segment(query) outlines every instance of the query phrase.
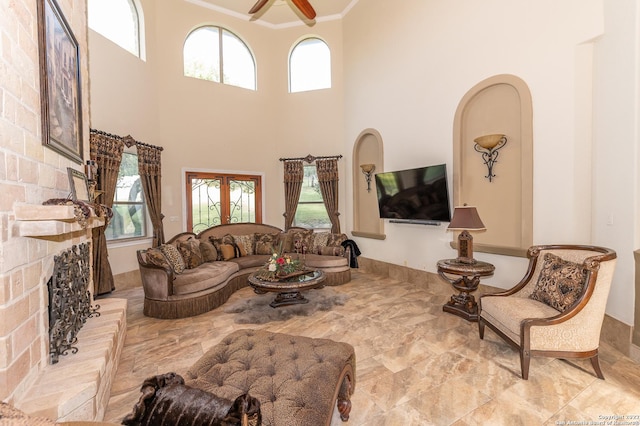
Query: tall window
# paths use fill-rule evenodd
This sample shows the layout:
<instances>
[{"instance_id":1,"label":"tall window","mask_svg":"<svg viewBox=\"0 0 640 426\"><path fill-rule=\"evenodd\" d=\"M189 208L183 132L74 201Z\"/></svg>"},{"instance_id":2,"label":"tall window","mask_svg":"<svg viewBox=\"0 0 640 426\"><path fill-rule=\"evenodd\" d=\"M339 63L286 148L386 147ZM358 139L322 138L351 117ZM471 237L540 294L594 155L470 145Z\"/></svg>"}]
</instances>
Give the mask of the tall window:
<instances>
[{"instance_id":1,"label":"tall window","mask_svg":"<svg viewBox=\"0 0 640 426\"><path fill-rule=\"evenodd\" d=\"M123 153L122 161L120 167L113 204L113 216L109 225L105 231L107 240L118 240L147 237L147 216L142 187L138 170L138 156L133 147L132 151Z\"/></svg>"},{"instance_id":2,"label":"tall window","mask_svg":"<svg viewBox=\"0 0 640 426\"><path fill-rule=\"evenodd\" d=\"M249 222L262 223L261 188L261 176L253 175L239 175L216 173L186 172L187 216L187 229L192 232L197 233L211 226L229 223L240 223Z\"/></svg>"},{"instance_id":3,"label":"tall window","mask_svg":"<svg viewBox=\"0 0 640 426\"><path fill-rule=\"evenodd\" d=\"M89 27L133 54L141 58L140 39L140 33L141 21L138 10L133 0L88 0L88 23Z\"/></svg>"},{"instance_id":4,"label":"tall window","mask_svg":"<svg viewBox=\"0 0 640 426\"><path fill-rule=\"evenodd\" d=\"M331 87L331 57L329 48L325 42L317 38L307 38L298 43L293 49L290 55L289 66L290 91L291 93L323 89Z\"/></svg>"},{"instance_id":5,"label":"tall window","mask_svg":"<svg viewBox=\"0 0 640 426\"><path fill-rule=\"evenodd\" d=\"M302 188L295 216L293 225L306 228L321 229L330 229L331 225L321 193L315 163L308 165L304 165L304 175Z\"/></svg>"},{"instance_id":6,"label":"tall window","mask_svg":"<svg viewBox=\"0 0 640 426\"><path fill-rule=\"evenodd\" d=\"M246 44L238 37L229 31L220 27L212 26L204 26L193 31L188 35L183 47L184 63L184 76L197 78L254 90L256 89L256 74L254 58Z\"/></svg>"}]
</instances>

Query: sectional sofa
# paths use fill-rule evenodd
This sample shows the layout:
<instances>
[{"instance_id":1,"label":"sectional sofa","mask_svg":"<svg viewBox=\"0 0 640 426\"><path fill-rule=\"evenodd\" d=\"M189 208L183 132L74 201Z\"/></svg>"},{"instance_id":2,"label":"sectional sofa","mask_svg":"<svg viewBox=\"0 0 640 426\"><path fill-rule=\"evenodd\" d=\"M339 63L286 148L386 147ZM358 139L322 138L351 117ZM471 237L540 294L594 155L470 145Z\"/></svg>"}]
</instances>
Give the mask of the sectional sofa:
<instances>
[{"instance_id":1,"label":"sectional sofa","mask_svg":"<svg viewBox=\"0 0 640 426\"><path fill-rule=\"evenodd\" d=\"M285 232L275 226L252 223L238 223L213 226L197 234L189 232L179 233L162 246L138 251L137 256L145 296L144 303L144 314L154 318L173 319L198 315L222 305L234 292L248 284L247 278L253 272L264 266L274 251L281 250L303 261L307 267L323 270L326 275L325 285L339 285L350 281L350 248L342 245L347 239L346 234L334 234L327 232L316 232L301 228L292 228Z\"/></svg>"}]
</instances>

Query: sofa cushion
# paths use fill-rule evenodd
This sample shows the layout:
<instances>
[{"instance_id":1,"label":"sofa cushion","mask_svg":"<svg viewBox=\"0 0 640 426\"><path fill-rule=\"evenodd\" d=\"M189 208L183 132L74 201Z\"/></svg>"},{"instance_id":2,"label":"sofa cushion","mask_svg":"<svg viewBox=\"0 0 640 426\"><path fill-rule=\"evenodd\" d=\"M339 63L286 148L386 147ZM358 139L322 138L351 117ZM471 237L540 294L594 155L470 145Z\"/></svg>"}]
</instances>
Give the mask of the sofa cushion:
<instances>
[{"instance_id":1,"label":"sofa cushion","mask_svg":"<svg viewBox=\"0 0 640 426\"><path fill-rule=\"evenodd\" d=\"M324 247L320 247L318 250L317 254L325 256L344 256L345 252L345 248L341 246L326 246Z\"/></svg>"},{"instance_id":2,"label":"sofa cushion","mask_svg":"<svg viewBox=\"0 0 640 426\"><path fill-rule=\"evenodd\" d=\"M163 253L157 246L156 248L152 248L148 249L143 253L145 257L146 262L152 265L159 266L163 268L171 269L172 268L169 262Z\"/></svg>"},{"instance_id":3,"label":"sofa cushion","mask_svg":"<svg viewBox=\"0 0 640 426\"><path fill-rule=\"evenodd\" d=\"M247 234L245 235L234 235L233 237L236 245L240 248L242 256L254 255L255 245L255 234Z\"/></svg>"},{"instance_id":4,"label":"sofa cushion","mask_svg":"<svg viewBox=\"0 0 640 426\"><path fill-rule=\"evenodd\" d=\"M219 249L220 255L222 258L221 260L227 261L236 257L240 257L239 253L235 244L220 244Z\"/></svg>"},{"instance_id":5,"label":"sofa cushion","mask_svg":"<svg viewBox=\"0 0 640 426\"><path fill-rule=\"evenodd\" d=\"M268 261L271 255L255 255L239 257L231 259L230 261L235 263L239 265L240 270L245 269L259 267L264 266Z\"/></svg>"},{"instance_id":6,"label":"sofa cushion","mask_svg":"<svg viewBox=\"0 0 640 426\"><path fill-rule=\"evenodd\" d=\"M255 254L262 255L270 255L277 251L278 238L278 234L264 233L255 233Z\"/></svg>"},{"instance_id":7,"label":"sofa cushion","mask_svg":"<svg viewBox=\"0 0 640 426\"><path fill-rule=\"evenodd\" d=\"M214 245L210 241L206 240L201 240L199 246L202 256L204 262L210 262L218 260L218 254L216 249Z\"/></svg>"},{"instance_id":8,"label":"sofa cushion","mask_svg":"<svg viewBox=\"0 0 640 426\"><path fill-rule=\"evenodd\" d=\"M298 253L306 253L310 252L313 248L314 233L313 230L309 230L307 229L303 230L296 229L287 231L291 234L293 245L293 252Z\"/></svg>"},{"instance_id":9,"label":"sofa cushion","mask_svg":"<svg viewBox=\"0 0 640 426\"><path fill-rule=\"evenodd\" d=\"M170 264L173 270L177 274L181 274L185 269L185 265L181 255L178 250L174 245L170 244L161 244L160 249Z\"/></svg>"},{"instance_id":10,"label":"sofa cushion","mask_svg":"<svg viewBox=\"0 0 640 426\"><path fill-rule=\"evenodd\" d=\"M181 295L193 293L200 291L214 288L218 285L224 284L230 276L239 270L238 265L233 262L225 262L217 261L215 262L205 263L194 269L186 269L183 274L177 276L173 284L173 295Z\"/></svg>"},{"instance_id":11,"label":"sofa cushion","mask_svg":"<svg viewBox=\"0 0 640 426\"><path fill-rule=\"evenodd\" d=\"M326 272L330 272L340 270L349 270L349 262L346 257L332 256L327 256L311 253L303 256L299 254L291 254L292 259L303 261L305 266L312 268L322 268Z\"/></svg>"},{"instance_id":12,"label":"sofa cushion","mask_svg":"<svg viewBox=\"0 0 640 426\"><path fill-rule=\"evenodd\" d=\"M216 249L218 255L217 260L223 260L223 258L220 247L221 244L228 244L233 245L235 242L233 236L229 234L227 234L221 237L210 237L209 239Z\"/></svg>"},{"instance_id":13,"label":"sofa cushion","mask_svg":"<svg viewBox=\"0 0 640 426\"><path fill-rule=\"evenodd\" d=\"M573 262L567 261L551 253L544 254L544 262L537 281L530 297L535 300L539 301L561 312L563 312L577 301L583 293L586 280L587 272L582 265Z\"/></svg>"},{"instance_id":14,"label":"sofa cushion","mask_svg":"<svg viewBox=\"0 0 640 426\"><path fill-rule=\"evenodd\" d=\"M200 241L193 236L185 241L181 241L177 243L177 248L185 264L185 268L190 269L196 268L204 262L202 254L200 248Z\"/></svg>"}]
</instances>

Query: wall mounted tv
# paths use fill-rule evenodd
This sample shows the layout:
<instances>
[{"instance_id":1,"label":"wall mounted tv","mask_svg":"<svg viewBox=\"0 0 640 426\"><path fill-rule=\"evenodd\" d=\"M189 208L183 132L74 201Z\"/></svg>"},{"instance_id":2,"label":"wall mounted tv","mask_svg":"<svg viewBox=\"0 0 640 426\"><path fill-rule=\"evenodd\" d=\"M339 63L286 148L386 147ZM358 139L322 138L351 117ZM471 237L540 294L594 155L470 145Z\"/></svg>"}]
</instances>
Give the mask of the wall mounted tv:
<instances>
[{"instance_id":1,"label":"wall mounted tv","mask_svg":"<svg viewBox=\"0 0 640 426\"><path fill-rule=\"evenodd\" d=\"M380 218L389 219L393 222L405 222L438 225L442 222L449 222L451 218L446 171L446 165L442 164L406 170L378 173L375 177Z\"/></svg>"}]
</instances>

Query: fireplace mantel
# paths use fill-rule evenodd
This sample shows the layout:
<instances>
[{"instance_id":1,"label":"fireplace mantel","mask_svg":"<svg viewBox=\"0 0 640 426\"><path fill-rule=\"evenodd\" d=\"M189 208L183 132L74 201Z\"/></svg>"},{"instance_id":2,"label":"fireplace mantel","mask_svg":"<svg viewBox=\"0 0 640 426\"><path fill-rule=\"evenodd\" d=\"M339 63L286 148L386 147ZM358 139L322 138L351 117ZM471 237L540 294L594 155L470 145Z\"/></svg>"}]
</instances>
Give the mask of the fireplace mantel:
<instances>
[{"instance_id":1,"label":"fireplace mantel","mask_svg":"<svg viewBox=\"0 0 640 426\"><path fill-rule=\"evenodd\" d=\"M104 217L99 217L93 214L87 219L86 226L81 225L78 221L74 213L74 206L70 205L46 205L24 204L14 204L15 221L12 232L14 237L45 237L62 235L97 227L105 226L105 221Z\"/></svg>"}]
</instances>

